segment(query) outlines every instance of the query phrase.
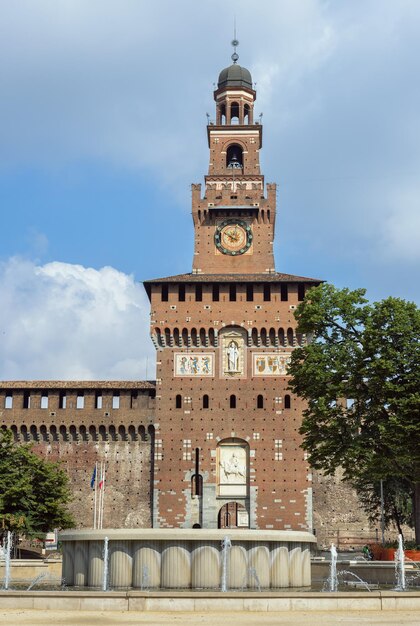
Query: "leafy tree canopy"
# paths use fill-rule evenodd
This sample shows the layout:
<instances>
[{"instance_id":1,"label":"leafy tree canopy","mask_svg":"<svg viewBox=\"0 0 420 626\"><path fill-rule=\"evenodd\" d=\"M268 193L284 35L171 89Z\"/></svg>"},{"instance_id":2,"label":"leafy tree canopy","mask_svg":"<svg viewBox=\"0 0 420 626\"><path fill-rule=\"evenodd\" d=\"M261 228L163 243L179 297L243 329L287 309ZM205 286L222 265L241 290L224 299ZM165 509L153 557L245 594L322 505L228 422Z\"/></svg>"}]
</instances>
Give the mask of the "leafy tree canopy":
<instances>
[{"instance_id":1,"label":"leafy tree canopy","mask_svg":"<svg viewBox=\"0 0 420 626\"><path fill-rule=\"evenodd\" d=\"M69 528L74 526L75 522L66 507L71 498L67 474L60 468L58 464L46 461L34 454L27 445L19 445L14 442L12 431L3 428L0 432L0 525L5 530L15 531L30 536L42 535L54 528Z\"/></svg>"},{"instance_id":2,"label":"leafy tree canopy","mask_svg":"<svg viewBox=\"0 0 420 626\"><path fill-rule=\"evenodd\" d=\"M289 371L291 375L290 388L308 402L300 432L304 437L303 446L309 453L313 467L330 474L339 466L343 467L345 479L355 481L363 475L370 477L370 481L401 478L413 486L417 542L420 541L420 395L419 387L420 353L419 341L420 312L414 303L391 297L370 305L365 298L365 290L340 290L329 284L323 284L310 290L296 311L299 333L305 333L311 340L308 346L294 350Z\"/></svg>"}]
</instances>

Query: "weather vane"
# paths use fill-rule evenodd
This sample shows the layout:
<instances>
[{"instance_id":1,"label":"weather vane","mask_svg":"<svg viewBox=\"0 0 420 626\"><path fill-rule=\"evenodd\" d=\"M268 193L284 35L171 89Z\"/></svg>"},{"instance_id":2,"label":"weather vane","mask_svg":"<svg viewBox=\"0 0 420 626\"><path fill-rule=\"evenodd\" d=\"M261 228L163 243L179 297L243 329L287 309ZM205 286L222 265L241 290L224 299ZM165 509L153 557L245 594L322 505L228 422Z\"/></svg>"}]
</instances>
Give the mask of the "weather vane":
<instances>
[{"instance_id":1,"label":"weather vane","mask_svg":"<svg viewBox=\"0 0 420 626\"><path fill-rule=\"evenodd\" d=\"M232 41L231 40L231 44L234 48L234 52L231 57L232 60L234 64L236 64L239 58L239 56L236 51L236 49L239 44L239 42L236 37L236 16L234 19L234 37Z\"/></svg>"}]
</instances>

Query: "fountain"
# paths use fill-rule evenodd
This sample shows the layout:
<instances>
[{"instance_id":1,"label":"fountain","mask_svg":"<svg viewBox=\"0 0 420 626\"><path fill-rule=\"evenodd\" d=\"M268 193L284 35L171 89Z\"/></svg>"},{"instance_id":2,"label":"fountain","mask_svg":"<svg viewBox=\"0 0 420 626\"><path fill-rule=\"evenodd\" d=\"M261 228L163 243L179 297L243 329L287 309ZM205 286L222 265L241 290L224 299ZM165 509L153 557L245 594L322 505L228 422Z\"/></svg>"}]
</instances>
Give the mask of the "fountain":
<instances>
[{"instance_id":1,"label":"fountain","mask_svg":"<svg viewBox=\"0 0 420 626\"><path fill-rule=\"evenodd\" d=\"M246 575L248 588L256 588L256 579L249 576L249 568L254 567L258 573L258 578L263 588L311 587L310 549L317 542L313 534L303 531L245 530L235 530L233 545L222 529L156 529L119 529L73 530L60 533L63 550L63 561L62 576L68 585L83 588L104 588L105 574L107 578L106 587L114 590L131 588L140 589L146 585L144 569L147 565L148 589L210 589L226 591L241 590ZM104 539L109 541L106 555Z\"/></svg>"},{"instance_id":2,"label":"fountain","mask_svg":"<svg viewBox=\"0 0 420 626\"><path fill-rule=\"evenodd\" d=\"M11 554L12 550L13 538L11 531L7 531L6 536L4 547L5 574L4 577L4 590L8 590L10 581L11 571Z\"/></svg>"},{"instance_id":3,"label":"fountain","mask_svg":"<svg viewBox=\"0 0 420 626\"><path fill-rule=\"evenodd\" d=\"M32 580L27 589L27 591L29 591L33 589L37 583L44 579L48 577L48 573L41 573Z\"/></svg>"},{"instance_id":4,"label":"fountain","mask_svg":"<svg viewBox=\"0 0 420 626\"><path fill-rule=\"evenodd\" d=\"M358 584L364 587L367 591L371 592L371 585L365 581L352 571L346 570L337 571L337 559L338 557L337 550L334 544L331 544L330 553L331 557L330 566L330 573L323 590L326 591L327 587L330 592L339 592L339 579L345 575L351 576L356 580ZM348 584L348 581L342 581L344 582Z\"/></svg>"},{"instance_id":5,"label":"fountain","mask_svg":"<svg viewBox=\"0 0 420 626\"><path fill-rule=\"evenodd\" d=\"M406 591L405 566L405 558L402 535L400 534L398 537L398 547L394 554L395 568L396 584L395 591Z\"/></svg>"},{"instance_id":6,"label":"fountain","mask_svg":"<svg viewBox=\"0 0 420 626\"><path fill-rule=\"evenodd\" d=\"M248 582L252 583L252 581L255 581L257 590L261 593L261 584L255 567L249 567L244 579L241 591L245 591L248 585Z\"/></svg>"},{"instance_id":7,"label":"fountain","mask_svg":"<svg viewBox=\"0 0 420 626\"><path fill-rule=\"evenodd\" d=\"M329 582L329 589L332 593L338 591L337 563L337 551L335 545L331 543L330 553L331 557L330 570L330 575L328 580Z\"/></svg>"},{"instance_id":8,"label":"fountain","mask_svg":"<svg viewBox=\"0 0 420 626\"><path fill-rule=\"evenodd\" d=\"M106 535L104 539L103 556L103 574L102 589L103 591L107 591L108 587L108 580L109 558L109 540L107 536Z\"/></svg>"},{"instance_id":9,"label":"fountain","mask_svg":"<svg viewBox=\"0 0 420 626\"><path fill-rule=\"evenodd\" d=\"M229 550L231 547L231 542L229 537L225 536L222 542L222 563L221 586L221 591L226 593L228 589L227 578L228 558Z\"/></svg>"}]
</instances>

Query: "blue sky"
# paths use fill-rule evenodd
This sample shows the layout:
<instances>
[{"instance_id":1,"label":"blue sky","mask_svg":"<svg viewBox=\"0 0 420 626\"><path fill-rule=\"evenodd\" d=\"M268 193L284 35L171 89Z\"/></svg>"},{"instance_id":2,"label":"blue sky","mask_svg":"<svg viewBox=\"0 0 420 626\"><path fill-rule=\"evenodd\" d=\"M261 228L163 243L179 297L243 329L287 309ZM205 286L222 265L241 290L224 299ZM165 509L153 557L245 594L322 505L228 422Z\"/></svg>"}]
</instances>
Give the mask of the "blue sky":
<instances>
[{"instance_id":1,"label":"blue sky","mask_svg":"<svg viewBox=\"0 0 420 626\"><path fill-rule=\"evenodd\" d=\"M148 306L139 281L191 270L193 235L189 184L202 181L207 168L206 113L214 115L213 86L221 69L230 63L233 18L236 13L240 60L251 72L257 88L256 113L263 112L264 139L261 163L267 182L278 182L278 212L275 250L277 270L327 279L339 286L366 287L372 300L392 295L419 301L420 161L420 3L416 0L353 0L349 3L312 0L209 1L75 0L3 0L0 7L1 98L0 103L0 201L3 235L0 250L0 286L3 304L0 313L0 378L141 378L151 374L154 355L148 335Z\"/></svg>"}]
</instances>

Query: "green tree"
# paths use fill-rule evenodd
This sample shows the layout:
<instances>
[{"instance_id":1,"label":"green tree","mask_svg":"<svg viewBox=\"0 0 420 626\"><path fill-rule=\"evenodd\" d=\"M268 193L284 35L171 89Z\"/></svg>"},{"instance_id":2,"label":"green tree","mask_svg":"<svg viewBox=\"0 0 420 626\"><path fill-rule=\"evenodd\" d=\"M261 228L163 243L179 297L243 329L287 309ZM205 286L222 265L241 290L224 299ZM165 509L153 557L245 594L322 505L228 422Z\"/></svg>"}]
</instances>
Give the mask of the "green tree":
<instances>
[{"instance_id":1,"label":"green tree","mask_svg":"<svg viewBox=\"0 0 420 626\"><path fill-rule=\"evenodd\" d=\"M30 536L39 536L54 528L72 528L76 523L66 507L71 498L67 474L60 468L58 464L46 461L33 453L28 445L19 445L14 442L12 431L3 428L0 432L0 524L3 529L13 531Z\"/></svg>"},{"instance_id":2,"label":"green tree","mask_svg":"<svg viewBox=\"0 0 420 626\"><path fill-rule=\"evenodd\" d=\"M413 498L413 490L412 485L405 480L400 478L387 478L383 483L383 492L384 496L383 507L385 528L389 527L390 523L394 523L398 530L399 534L403 535L403 524L413 527L413 510L412 506ZM351 481L352 485L356 490L360 501L371 522L376 522L381 520L381 490L379 481L371 482L371 477L362 474L355 479Z\"/></svg>"},{"instance_id":3,"label":"green tree","mask_svg":"<svg viewBox=\"0 0 420 626\"><path fill-rule=\"evenodd\" d=\"M331 475L339 465L344 468L344 480L356 481L369 476L370 483L397 478L405 480L412 488L416 541L420 543L420 406L419 377L420 350L419 345L420 313L415 304L392 297L371 305L364 297L365 290L340 290L329 284L323 284L310 290L296 311L299 333L305 333L311 340L308 346L294 350L289 371L291 375L290 388L307 402L301 429L304 449L309 452L313 467Z\"/></svg>"}]
</instances>

